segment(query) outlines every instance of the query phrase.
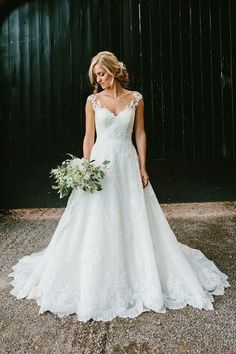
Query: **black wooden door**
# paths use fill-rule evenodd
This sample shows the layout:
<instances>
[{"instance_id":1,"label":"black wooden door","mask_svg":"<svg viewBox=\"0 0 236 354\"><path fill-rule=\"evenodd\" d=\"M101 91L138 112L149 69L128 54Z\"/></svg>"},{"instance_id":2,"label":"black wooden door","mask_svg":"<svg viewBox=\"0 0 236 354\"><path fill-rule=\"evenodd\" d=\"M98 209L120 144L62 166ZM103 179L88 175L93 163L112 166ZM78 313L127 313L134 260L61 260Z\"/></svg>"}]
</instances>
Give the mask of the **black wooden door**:
<instances>
[{"instance_id":1,"label":"black wooden door","mask_svg":"<svg viewBox=\"0 0 236 354\"><path fill-rule=\"evenodd\" d=\"M236 99L235 95L236 61L236 27L234 19L236 14L236 3L232 0L167 0L92 0L88 1L76 0L35 0L33 1L1 1L5 5L1 11L0 34L0 73L1 95L0 99L2 188L11 194L17 184L21 190L31 181L38 176L42 179L48 178L49 167L65 158L67 152L82 156L82 141L84 133L84 106L87 95L91 92L87 76L87 72L91 57L101 50L111 50L127 65L131 78L131 88L139 91L143 94L145 102L145 118L148 141L148 158L155 170L156 161L192 161L235 161L235 119ZM15 178L20 165L21 171L27 171L29 166L35 169L33 173L24 172L16 183ZM24 206L24 193L19 198ZM14 206L14 194L12 201L9 205ZM8 204L4 198L3 206ZM44 194L47 189L41 189Z\"/></svg>"}]
</instances>

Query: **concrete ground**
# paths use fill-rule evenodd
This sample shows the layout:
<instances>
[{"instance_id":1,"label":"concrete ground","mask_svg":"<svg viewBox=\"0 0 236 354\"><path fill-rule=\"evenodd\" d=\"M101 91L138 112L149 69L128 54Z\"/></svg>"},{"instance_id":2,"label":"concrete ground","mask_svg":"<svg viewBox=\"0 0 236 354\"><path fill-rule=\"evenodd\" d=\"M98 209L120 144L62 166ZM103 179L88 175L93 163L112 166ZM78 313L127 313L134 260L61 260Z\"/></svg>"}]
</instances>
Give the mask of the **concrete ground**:
<instances>
[{"instance_id":1,"label":"concrete ground","mask_svg":"<svg viewBox=\"0 0 236 354\"><path fill-rule=\"evenodd\" d=\"M134 319L128 319L116 318L110 322L91 321L83 323L74 315L61 319L49 312L38 315L38 306L35 301L26 299L18 300L9 293L11 288L9 274L13 265L23 256L42 249L47 246L61 214L63 209L25 209L11 210L0 215L0 243L1 247L0 266L0 290L1 294L0 303L0 353L28 353L51 354L88 353L92 354L155 353L215 353L236 353L236 319L236 282L235 278L236 268L235 258L236 252L236 202L161 204L163 209L178 240L192 247L201 249L207 257L213 260L221 270L229 276L230 288L226 289L224 296L215 297L214 311L203 311L189 307L179 310L169 310L164 314L159 314L152 311L143 313Z\"/></svg>"}]
</instances>

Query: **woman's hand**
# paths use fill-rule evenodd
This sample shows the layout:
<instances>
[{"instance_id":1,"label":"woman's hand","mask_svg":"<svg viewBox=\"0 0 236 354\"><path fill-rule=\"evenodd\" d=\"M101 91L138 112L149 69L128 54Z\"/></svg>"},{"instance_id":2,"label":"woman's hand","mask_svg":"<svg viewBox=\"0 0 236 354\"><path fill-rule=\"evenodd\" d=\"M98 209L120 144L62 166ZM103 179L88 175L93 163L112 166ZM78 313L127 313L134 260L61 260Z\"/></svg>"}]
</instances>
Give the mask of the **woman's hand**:
<instances>
[{"instance_id":1,"label":"woman's hand","mask_svg":"<svg viewBox=\"0 0 236 354\"><path fill-rule=\"evenodd\" d=\"M149 177L146 170L144 169L140 169L141 176L143 187L144 188L148 185Z\"/></svg>"}]
</instances>

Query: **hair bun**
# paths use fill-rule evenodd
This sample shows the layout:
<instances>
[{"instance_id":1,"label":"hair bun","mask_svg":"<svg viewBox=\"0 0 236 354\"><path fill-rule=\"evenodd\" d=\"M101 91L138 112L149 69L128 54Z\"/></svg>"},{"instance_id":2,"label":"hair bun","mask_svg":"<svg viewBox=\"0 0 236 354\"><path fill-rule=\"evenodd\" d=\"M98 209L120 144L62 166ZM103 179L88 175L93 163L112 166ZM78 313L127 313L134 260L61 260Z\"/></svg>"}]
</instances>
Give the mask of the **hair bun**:
<instances>
[{"instance_id":1,"label":"hair bun","mask_svg":"<svg viewBox=\"0 0 236 354\"><path fill-rule=\"evenodd\" d=\"M123 62L119 61L120 69L122 71L126 69L126 68Z\"/></svg>"}]
</instances>

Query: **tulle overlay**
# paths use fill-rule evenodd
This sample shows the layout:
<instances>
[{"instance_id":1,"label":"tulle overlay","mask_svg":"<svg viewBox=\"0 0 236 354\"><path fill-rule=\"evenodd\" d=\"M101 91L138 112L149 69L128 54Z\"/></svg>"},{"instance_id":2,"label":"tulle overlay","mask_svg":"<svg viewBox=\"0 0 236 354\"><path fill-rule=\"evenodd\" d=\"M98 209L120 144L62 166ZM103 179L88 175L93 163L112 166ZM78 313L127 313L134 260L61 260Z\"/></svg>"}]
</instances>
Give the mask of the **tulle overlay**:
<instances>
[{"instance_id":1,"label":"tulle overlay","mask_svg":"<svg viewBox=\"0 0 236 354\"><path fill-rule=\"evenodd\" d=\"M39 314L48 310L61 317L76 313L79 320L86 321L90 319L107 321L117 317L135 317L145 311L165 312L166 308L177 309L189 305L200 309L213 310L213 295L223 295L225 287L229 286L226 275L219 270L213 262L207 259L201 251L189 247L178 242L160 206L150 183L144 190L142 186L139 169L138 155L131 139L136 107L142 95L135 91L132 101L117 115L102 106L94 94L88 97L94 107L97 138L90 157L99 164L106 160L110 160L103 183L103 190L92 194L82 191L73 191L49 245L43 250L21 258L13 268L13 272L8 275L14 278L11 282L13 288L10 293L19 298L35 299L40 307Z\"/></svg>"}]
</instances>

